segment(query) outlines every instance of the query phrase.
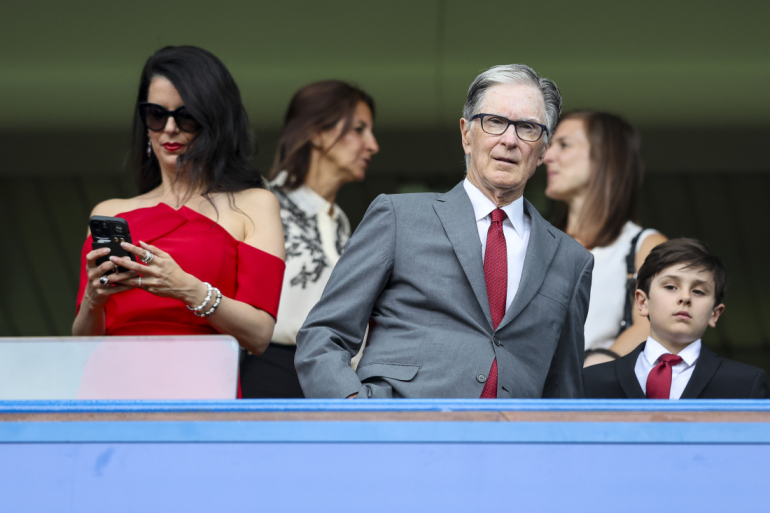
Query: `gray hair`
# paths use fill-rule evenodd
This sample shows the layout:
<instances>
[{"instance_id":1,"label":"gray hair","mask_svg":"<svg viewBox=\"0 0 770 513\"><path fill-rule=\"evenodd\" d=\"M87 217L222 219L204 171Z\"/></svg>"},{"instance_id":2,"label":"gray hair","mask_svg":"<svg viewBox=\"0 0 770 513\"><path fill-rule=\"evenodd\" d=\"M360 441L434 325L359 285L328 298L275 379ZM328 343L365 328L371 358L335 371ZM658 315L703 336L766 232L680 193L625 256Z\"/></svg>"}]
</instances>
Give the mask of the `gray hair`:
<instances>
[{"instance_id":1,"label":"gray hair","mask_svg":"<svg viewBox=\"0 0 770 513\"><path fill-rule=\"evenodd\" d=\"M490 68L478 75L471 85L468 91L467 100L463 109L463 118L469 121L480 109L487 89L497 84L519 84L530 85L539 89L543 97L545 105L545 122L549 132L546 136L545 142L547 143L554 132L561 110L562 102L560 93L555 83L547 78L541 77L531 68L523 64L512 64L508 65L498 65Z\"/></svg>"}]
</instances>

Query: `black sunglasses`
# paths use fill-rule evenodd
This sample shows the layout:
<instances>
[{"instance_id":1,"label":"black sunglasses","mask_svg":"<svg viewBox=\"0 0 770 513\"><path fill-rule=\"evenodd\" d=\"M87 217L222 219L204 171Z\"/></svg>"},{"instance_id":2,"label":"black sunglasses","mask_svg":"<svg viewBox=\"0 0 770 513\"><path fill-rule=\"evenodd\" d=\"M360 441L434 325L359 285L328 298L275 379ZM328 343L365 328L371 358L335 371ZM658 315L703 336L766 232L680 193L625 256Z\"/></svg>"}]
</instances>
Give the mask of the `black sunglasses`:
<instances>
[{"instance_id":1,"label":"black sunglasses","mask_svg":"<svg viewBox=\"0 0 770 513\"><path fill-rule=\"evenodd\" d=\"M149 130L156 131L160 131L164 130L169 117L173 117L176 124L179 129L186 132L196 132L201 128L201 124L197 121L189 114L184 106L180 107L173 111L170 111L158 104L144 102L139 104L139 111L142 122Z\"/></svg>"}]
</instances>

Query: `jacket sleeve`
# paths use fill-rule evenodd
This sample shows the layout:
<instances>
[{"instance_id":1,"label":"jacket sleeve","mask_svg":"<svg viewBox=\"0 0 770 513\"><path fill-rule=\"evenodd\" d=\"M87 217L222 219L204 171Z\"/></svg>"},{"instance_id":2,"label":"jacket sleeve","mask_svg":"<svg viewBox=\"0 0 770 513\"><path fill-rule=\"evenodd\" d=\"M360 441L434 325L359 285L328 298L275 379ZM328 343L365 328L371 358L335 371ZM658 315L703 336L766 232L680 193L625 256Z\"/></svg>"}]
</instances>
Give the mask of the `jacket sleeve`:
<instances>
[{"instance_id":1,"label":"jacket sleeve","mask_svg":"<svg viewBox=\"0 0 770 513\"><path fill-rule=\"evenodd\" d=\"M295 364L303 391L308 398L343 398L358 392L363 386L350 364L351 358L358 353L375 303L390 278L395 254L396 229L395 214L392 202L386 195L380 195L370 206L333 271L320 300L311 311L297 336L297 348Z\"/></svg>"},{"instance_id":2,"label":"jacket sleeve","mask_svg":"<svg viewBox=\"0 0 770 513\"><path fill-rule=\"evenodd\" d=\"M553 357L543 391L543 398L584 398L582 372L584 357L584 326L588 311L594 261L593 255L589 254L576 283L568 308L567 314L556 350Z\"/></svg>"},{"instance_id":3,"label":"jacket sleeve","mask_svg":"<svg viewBox=\"0 0 770 513\"><path fill-rule=\"evenodd\" d=\"M759 370L752 386L749 398L755 399L757 398L762 399L766 398L770 398L770 387L768 383L768 379L766 371L762 370Z\"/></svg>"}]
</instances>

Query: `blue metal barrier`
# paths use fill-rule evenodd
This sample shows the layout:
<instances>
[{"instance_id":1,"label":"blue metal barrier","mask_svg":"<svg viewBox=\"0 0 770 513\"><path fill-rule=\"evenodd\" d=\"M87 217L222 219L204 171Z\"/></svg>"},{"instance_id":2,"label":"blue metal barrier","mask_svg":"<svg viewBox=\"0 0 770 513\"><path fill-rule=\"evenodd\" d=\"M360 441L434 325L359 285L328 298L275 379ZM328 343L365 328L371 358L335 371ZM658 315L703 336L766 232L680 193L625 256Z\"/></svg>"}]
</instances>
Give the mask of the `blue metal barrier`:
<instances>
[{"instance_id":1,"label":"blue metal barrier","mask_svg":"<svg viewBox=\"0 0 770 513\"><path fill-rule=\"evenodd\" d=\"M0 402L0 512L78 511L297 511L368 512L497 510L502 511L715 511L764 510L766 477L770 475L770 422L746 421L746 414L770 413L770 401L651 401L415 400L405 401L272 400L163 402L110 401ZM362 412L526 412L618 415L618 421L560 421L335 420L334 413ZM329 413L332 420L156 420L132 420L132 415L196 413ZM636 412L656 414L717 414L720 420L633 422L621 420L621 415ZM34 420L38 415L75 415L72 420ZM103 414L126 415L119 420L98 420Z\"/></svg>"}]
</instances>

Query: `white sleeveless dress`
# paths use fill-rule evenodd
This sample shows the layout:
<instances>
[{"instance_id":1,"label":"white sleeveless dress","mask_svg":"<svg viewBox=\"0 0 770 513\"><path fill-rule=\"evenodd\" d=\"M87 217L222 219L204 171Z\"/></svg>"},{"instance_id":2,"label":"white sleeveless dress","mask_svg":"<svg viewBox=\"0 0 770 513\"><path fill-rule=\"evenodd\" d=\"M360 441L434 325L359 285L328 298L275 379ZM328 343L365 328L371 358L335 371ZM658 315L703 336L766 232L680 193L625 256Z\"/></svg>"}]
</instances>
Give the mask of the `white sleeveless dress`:
<instances>
[{"instance_id":1,"label":"white sleeveless dress","mask_svg":"<svg viewBox=\"0 0 770 513\"><path fill-rule=\"evenodd\" d=\"M589 309L585 325L585 349L609 348L614 342L618 334L623 316L627 277L626 258L629 252L631 241L643 228L628 220L618 237L611 245L594 248L591 252L595 258L593 273ZM642 233L636 244L635 252L637 252L646 238L657 231L652 229L645 229Z\"/></svg>"}]
</instances>

